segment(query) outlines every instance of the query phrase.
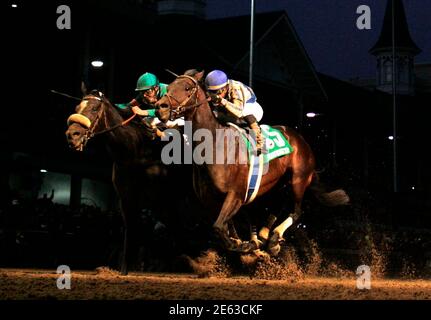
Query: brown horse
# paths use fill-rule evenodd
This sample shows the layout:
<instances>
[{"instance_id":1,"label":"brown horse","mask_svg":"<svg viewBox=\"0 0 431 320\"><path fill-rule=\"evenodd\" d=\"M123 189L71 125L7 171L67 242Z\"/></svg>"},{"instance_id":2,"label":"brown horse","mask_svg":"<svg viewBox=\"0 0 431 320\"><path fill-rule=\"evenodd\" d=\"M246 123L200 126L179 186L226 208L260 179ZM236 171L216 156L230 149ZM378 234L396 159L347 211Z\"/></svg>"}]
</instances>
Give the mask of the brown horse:
<instances>
[{"instance_id":1,"label":"brown horse","mask_svg":"<svg viewBox=\"0 0 431 320\"><path fill-rule=\"evenodd\" d=\"M127 120L119 113L118 109L113 106L103 94L97 91L85 96L76 108L75 113L69 117L66 135L69 145L73 149L82 151L89 139L99 136L104 142L113 161L112 179L114 187L120 199L120 205L124 223L124 238L123 253L121 265L121 272L126 275L131 264L138 255L139 243L144 235L139 234L140 216L140 211L142 207L158 206L154 199L153 195L157 192L156 187L164 183L163 178L167 175L166 170L159 161L152 161L159 158L159 150L155 150L153 141L149 143L153 136L150 128L146 129L140 122L130 121L134 116L131 112L124 115Z\"/></svg>"},{"instance_id":2,"label":"brown horse","mask_svg":"<svg viewBox=\"0 0 431 320\"><path fill-rule=\"evenodd\" d=\"M294 150L291 154L271 161L267 173L262 176L260 188L257 197L269 192L281 180L291 184L294 198L294 212L272 231L272 235L266 243L270 252L277 254L279 250L279 244L286 229L298 220L302 212L301 205L305 190L310 187L320 202L326 205L333 206L347 204L350 199L342 189L329 193L325 192L318 180L318 176L315 170L315 159L311 148L297 132L285 126L274 126L280 130L290 143ZM271 224L258 233L263 239L246 242L242 242L237 236L232 224L232 219L243 205L243 200L247 187L248 165L238 160L240 156L237 151L235 163L226 163L226 156L224 163L193 164L193 179L195 192L203 203L219 199L218 216L213 226L216 233L221 239L226 249L233 251L246 252L257 249L268 237L267 231L272 228ZM191 121L193 133L201 129L209 130L214 138L217 134L217 130L233 130L222 125L216 118L207 100L206 93L202 87L203 71L192 74L179 76L169 85L167 94L156 103L162 108L171 108L170 118L172 119L184 116L186 121ZM240 139L235 141L237 150L242 150L238 144L245 143ZM203 141L193 141L193 147L195 148ZM228 146L226 140L224 146L224 152ZM218 148L214 145L213 151ZM216 139L212 139L215 145Z\"/></svg>"}]
</instances>

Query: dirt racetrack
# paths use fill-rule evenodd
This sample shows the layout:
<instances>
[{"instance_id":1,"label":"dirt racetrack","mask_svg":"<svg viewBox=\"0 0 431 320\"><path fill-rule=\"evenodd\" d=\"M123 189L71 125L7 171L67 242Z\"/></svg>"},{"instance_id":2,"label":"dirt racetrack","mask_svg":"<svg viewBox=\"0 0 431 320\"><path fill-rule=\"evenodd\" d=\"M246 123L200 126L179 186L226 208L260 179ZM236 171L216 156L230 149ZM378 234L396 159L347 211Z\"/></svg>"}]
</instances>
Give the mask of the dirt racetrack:
<instances>
[{"instance_id":1,"label":"dirt racetrack","mask_svg":"<svg viewBox=\"0 0 431 320\"><path fill-rule=\"evenodd\" d=\"M356 279L350 279L307 277L296 281L288 280L264 280L241 277L217 278L219 277L199 278L195 275L181 274L161 274L133 273L127 276L122 276L115 272L109 270L95 271L72 271L71 290L59 290L56 285L58 276L54 270L14 269L0 269L0 300L17 299L142 299L147 300L170 299L204 299L251 300L255 299L264 300L330 300L351 299L358 300L365 299L369 300L382 299L431 299L431 280L392 280L388 279L372 280L370 290L360 290L356 288Z\"/></svg>"}]
</instances>

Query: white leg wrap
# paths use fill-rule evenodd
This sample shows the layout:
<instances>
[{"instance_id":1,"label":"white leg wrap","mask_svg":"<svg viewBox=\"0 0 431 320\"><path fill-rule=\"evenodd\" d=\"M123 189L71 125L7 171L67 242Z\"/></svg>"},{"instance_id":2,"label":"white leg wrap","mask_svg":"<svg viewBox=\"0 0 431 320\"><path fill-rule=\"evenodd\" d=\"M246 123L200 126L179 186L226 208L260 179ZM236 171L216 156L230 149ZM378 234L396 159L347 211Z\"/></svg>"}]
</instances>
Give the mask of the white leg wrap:
<instances>
[{"instance_id":1,"label":"white leg wrap","mask_svg":"<svg viewBox=\"0 0 431 320\"><path fill-rule=\"evenodd\" d=\"M284 233L293 223L293 219L290 217L289 217L278 226L274 229L274 233L278 233L279 237L282 238Z\"/></svg>"}]
</instances>

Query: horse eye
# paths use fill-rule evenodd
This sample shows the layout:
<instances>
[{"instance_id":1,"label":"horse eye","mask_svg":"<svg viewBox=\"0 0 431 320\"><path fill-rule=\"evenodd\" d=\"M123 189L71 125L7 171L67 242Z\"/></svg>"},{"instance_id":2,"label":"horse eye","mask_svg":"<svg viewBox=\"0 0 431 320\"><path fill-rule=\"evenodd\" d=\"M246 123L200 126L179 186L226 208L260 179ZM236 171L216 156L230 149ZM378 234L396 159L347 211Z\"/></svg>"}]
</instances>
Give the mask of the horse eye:
<instances>
[{"instance_id":1,"label":"horse eye","mask_svg":"<svg viewBox=\"0 0 431 320\"><path fill-rule=\"evenodd\" d=\"M97 107L93 107L92 110L92 112L97 112L97 110L98 112Z\"/></svg>"},{"instance_id":2,"label":"horse eye","mask_svg":"<svg viewBox=\"0 0 431 320\"><path fill-rule=\"evenodd\" d=\"M186 91L190 91L190 87L186 87L185 89Z\"/></svg>"}]
</instances>

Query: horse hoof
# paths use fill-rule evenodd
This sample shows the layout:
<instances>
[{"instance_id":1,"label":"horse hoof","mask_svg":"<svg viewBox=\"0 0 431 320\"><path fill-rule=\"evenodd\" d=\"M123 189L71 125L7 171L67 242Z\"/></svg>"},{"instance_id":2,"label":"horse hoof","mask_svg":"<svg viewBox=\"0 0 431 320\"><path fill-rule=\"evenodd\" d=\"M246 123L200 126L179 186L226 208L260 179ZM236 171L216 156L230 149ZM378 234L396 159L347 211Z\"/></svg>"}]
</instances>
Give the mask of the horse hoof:
<instances>
[{"instance_id":1,"label":"horse hoof","mask_svg":"<svg viewBox=\"0 0 431 320\"><path fill-rule=\"evenodd\" d=\"M277 242L277 244L268 248L269 254L272 256L277 256L279 253L281 249L280 243L279 245Z\"/></svg>"},{"instance_id":2,"label":"horse hoof","mask_svg":"<svg viewBox=\"0 0 431 320\"><path fill-rule=\"evenodd\" d=\"M258 249L256 250L254 250L253 253L259 260L264 260L269 258L270 257L268 253L262 250Z\"/></svg>"},{"instance_id":3,"label":"horse hoof","mask_svg":"<svg viewBox=\"0 0 431 320\"><path fill-rule=\"evenodd\" d=\"M236 246L240 246L242 244L242 240L238 239L239 238L234 238L230 237L230 239L234 244Z\"/></svg>"},{"instance_id":4,"label":"horse hoof","mask_svg":"<svg viewBox=\"0 0 431 320\"><path fill-rule=\"evenodd\" d=\"M238 246L235 251L242 253L248 253L253 251L257 249L258 249L257 244L254 242L242 242L241 245Z\"/></svg>"},{"instance_id":5,"label":"horse hoof","mask_svg":"<svg viewBox=\"0 0 431 320\"><path fill-rule=\"evenodd\" d=\"M256 250L263 246L265 244L262 241L256 238L257 239L252 239L250 242L254 243L256 247L255 250Z\"/></svg>"}]
</instances>

